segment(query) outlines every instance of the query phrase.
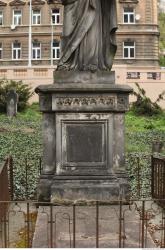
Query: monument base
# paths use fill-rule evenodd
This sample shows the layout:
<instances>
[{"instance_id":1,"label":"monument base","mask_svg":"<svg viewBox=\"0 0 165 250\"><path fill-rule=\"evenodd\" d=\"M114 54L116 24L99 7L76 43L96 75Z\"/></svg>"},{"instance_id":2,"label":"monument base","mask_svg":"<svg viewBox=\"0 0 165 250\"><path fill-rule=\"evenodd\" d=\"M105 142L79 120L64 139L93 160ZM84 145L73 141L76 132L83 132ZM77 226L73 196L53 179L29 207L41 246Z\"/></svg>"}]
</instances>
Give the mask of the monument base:
<instances>
[{"instance_id":1,"label":"monument base","mask_svg":"<svg viewBox=\"0 0 165 250\"><path fill-rule=\"evenodd\" d=\"M43 171L41 175L38 193L39 201L73 200L96 200L101 201L126 199L129 193L125 167L124 148L125 141L124 140L125 135L124 130L124 113L129 109L129 93L133 90L128 86L114 84L114 72L98 72L94 73L88 72L56 72L57 84L39 86L36 90L40 97L40 109L43 113L43 145L44 149L43 158ZM71 77L76 80L71 82Z\"/></svg>"},{"instance_id":2,"label":"monument base","mask_svg":"<svg viewBox=\"0 0 165 250\"><path fill-rule=\"evenodd\" d=\"M55 177L54 178L53 183L51 187L51 202L56 203L62 204L65 203L69 203L73 201L76 203L77 202L102 201L106 202L107 201L117 201L122 198L127 199L127 198L129 194L129 187L128 182L125 186L121 186L119 181L118 180L115 176L101 176L93 177L81 176L76 176L68 178L68 176L62 176L64 177L57 176Z\"/></svg>"}]
</instances>

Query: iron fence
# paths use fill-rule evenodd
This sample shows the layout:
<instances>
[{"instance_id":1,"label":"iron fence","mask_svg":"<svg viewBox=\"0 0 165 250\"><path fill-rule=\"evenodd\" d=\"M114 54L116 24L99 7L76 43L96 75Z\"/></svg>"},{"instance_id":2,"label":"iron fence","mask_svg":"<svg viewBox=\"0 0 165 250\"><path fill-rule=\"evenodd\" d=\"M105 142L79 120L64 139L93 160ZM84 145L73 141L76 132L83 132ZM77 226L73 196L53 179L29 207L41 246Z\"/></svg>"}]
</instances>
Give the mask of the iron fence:
<instances>
[{"instance_id":1,"label":"iron fence","mask_svg":"<svg viewBox=\"0 0 165 250\"><path fill-rule=\"evenodd\" d=\"M8 210L5 216L0 221L1 228L0 237L0 247L9 247L52 248L84 248L88 247L93 248L131 248L156 248L165 247L165 212L163 208L159 207L155 201L149 200L141 200L135 201L132 200L128 201L117 201L102 203L97 201L86 204L72 204L65 206L61 204L57 204L47 203L39 204L35 202L1 202L1 204L8 204Z\"/></svg>"},{"instance_id":2,"label":"iron fence","mask_svg":"<svg viewBox=\"0 0 165 250\"><path fill-rule=\"evenodd\" d=\"M8 167L10 164L10 158L8 158L4 161L6 162L1 163L0 170L0 201L9 200L10 200L11 196L10 198L10 188L9 190L10 185L8 175ZM6 204L0 204L0 219L4 216L7 210L7 208Z\"/></svg>"},{"instance_id":3,"label":"iron fence","mask_svg":"<svg viewBox=\"0 0 165 250\"><path fill-rule=\"evenodd\" d=\"M42 169L42 158L38 156L29 157L25 157L15 158L10 156L8 159L9 159L8 173L9 179L9 186L12 200L25 200L36 199L36 193L37 185Z\"/></svg>"},{"instance_id":4,"label":"iron fence","mask_svg":"<svg viewBox=\"0 0 165 250\"><path fill-rule=\"evenodd\" d=\"M42 158L39 156L34 156L32 157L25 157L15 158L9 157L9 163L8 167L9 173L9 186L12 200L35 200L37 196L37 186L42 169ZM151 159L152 159L150 154L141 154L133 153L126 155L126 166L130 184L131 190L131 197L135 199L139 198L151 198L152 196L152 186L158 184L153 184L153 172L151 166L152 164ZM165 198L163 197L153 196L155 198ZM159 171L163 174L163 170ZM154 172L154 177L157 172ZM159 181L160 184L163 181Z\"/></svg>"},{"instance_id":5,"label":"iron fence","mask_svg":"<svg viewBox=\"0 0 165 250\"><path fill-rule=\"evenodd\" d=\"M165 158L161 157L152 157L152 197L159 200L160 199L165 199Z\"/></svg>"}]
</instances>

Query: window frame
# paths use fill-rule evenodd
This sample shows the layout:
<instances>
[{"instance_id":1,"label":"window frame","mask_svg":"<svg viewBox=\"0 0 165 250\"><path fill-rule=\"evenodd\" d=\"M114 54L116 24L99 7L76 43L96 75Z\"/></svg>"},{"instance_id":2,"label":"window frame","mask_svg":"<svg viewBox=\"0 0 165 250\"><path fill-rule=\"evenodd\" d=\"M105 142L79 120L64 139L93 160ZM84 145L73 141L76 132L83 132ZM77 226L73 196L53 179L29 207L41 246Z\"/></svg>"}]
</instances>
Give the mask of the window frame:
<instances>
[{"instance_id":1,"label":"window frame","mask_svg":"<svg viewBox=\"0 0 165 250\"><path fill-rule=\"evenodd\" d=\"M4 24L3 20L4 22L4 15L2 10L0 10L0 20L2 20L2 24L0 24L0 26L3 26ZM1 13L2 13L2 14L1 15Z\"/></svg>"},{"instance_id":2,"label":"window frame","mask_svg":"<svg viewBox=\"0 0 165 250\"><path fill-rule=\"evenodd\" d=\"M13 9L13 18L12 23L14 26L18 26L22 25L22 10L20 9ZM20 11L20 15L15 15L14 12L16 11ZM15 22L15 17L18 17L16 18L17 22L16 24ZM20 16L20 25L18 22Z\"/></svg>"},{"instance_id":3,"label":"window frame","mask_svg":"<svg viewBox=\"0 0 165 250\"><path fill-rule=\"evenodd\" d=\"M51 45L52 52L52 59L55 60L59 60L60 59L60 41L54 40L52 44L51 42L52 46ZM59 44L59 46L57 47L56 47L52 45L56 42L58 42ZM58 54L59 52L59 57L57 56Z\"/></svg>"},{"instance_id":4,"label":"window frame","mask_svg":"<svg viewBox=\"0 0 165 250\"><path fill-rule=\"evenodd\" d=\"M15 43L17 42L13 42L12 45L12 60L20 60L22 55L22 47L20 42ZM20 44L20 47L18 48L14 48L14 44ZM16 52L15 56L16 54L16 58L14 58L14 51ZM20 51L20 55L19 53Z\"/></svg>"},{"instance_id":5,"label":"window frame","mask_svg":"<svg viewBox=\"0 0 165 250\"><path fill-rule=\"evenodd\" d=\"M3 60L3 44L4 43L0 42L0 53L1 57L0 55L0 60Z\"/></svg>"},{"instance_id":6,"label":"window frame","mask_svg":"<svg viewBox=\"0 0 165 250\"><path fill-rule=\"evenodd\" d=\"M128 12L127 10L127 12L125 11L126 7L124 7L123 10L123 24L135 24L136 23L135 20L135 9L133 8L129 8L132 9L134 10L132 12ZM125 18L126 14L128 18L128 22L125 22ZM134 22L133 20L133 22L129 21L131 20L131 15L133 15Z\"/></svg>"},{"instance_id":7,"label":"window frame","mask_svg":"<svg viewBox=\"0 0 165 250\"><path fill-rule=\"evenodd\" d=\"M33 9L32 12L32 25L41 25L41 10L39 9ZM34 11L39 11L39 14L36 14L34 15ZM34 22L33 18L35 17L36 22L34 24L33 20ZM38 23L37 24L38 17L40 22Z\"/></svg>"},{"instance_id":8,"label":"window frame","mask_svg":"<svg viewBox=\"0 0 165 250\"><path fill-rule=\"evenodd\" d=\"M58 8L54 8L52 9L51 10L51 25L58 25L62 22L60 22L61 16L60 9ZM55 14L57 13L53 13L53 10L59 10L59 13ZM53 22L53 18L54 16L55 22ZM58 18L59 16L59 22L57 22Z\"/></svg>"},{"instance_id":9,"label":"window frame","mask_svg":"<svg viewBox=\"0 0 165 250\"><path fill-rule=\"evenodd\" d=\"M32 60L41 60L41 42L37 42L35 43L39 43L39 46L38 47L34 47L34 44L35 42L32 42ZM39 59L38 56L36 56L38 52L39 50L39 57L40 55ZM35 57L33 57L34 54L33 53L35 50Z\"/></svg>"},{"instance_id":10,"label":"window frame","mask_svg":"<svg viewBox=\"0 0 165 250\"><path fill-rule=\"evenodd\" d=\"M126 41L124 41L123 44L123 59L135 59L136 57L136 42L134 41L130 41L131 42L135 43L134 44L133 46L125 46L125 43L129 41ZM134 57L129 56L131 55L131 49L134 49ZM128 57L125 57L125 49L128 49Z\"/></svg>"}]
</instances>

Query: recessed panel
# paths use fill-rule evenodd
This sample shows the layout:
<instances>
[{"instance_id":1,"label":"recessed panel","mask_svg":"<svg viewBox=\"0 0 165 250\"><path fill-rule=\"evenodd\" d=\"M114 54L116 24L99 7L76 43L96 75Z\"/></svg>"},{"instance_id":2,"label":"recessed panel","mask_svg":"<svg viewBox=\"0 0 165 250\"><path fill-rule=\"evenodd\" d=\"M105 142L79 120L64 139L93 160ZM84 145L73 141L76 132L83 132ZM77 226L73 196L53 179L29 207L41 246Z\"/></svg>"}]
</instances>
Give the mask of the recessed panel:
<instances>
[{"instance_id":1,"label":"recessed panel","mask_svg":"<svg viewBox=\"0 0 165 250\"><path fill-rule=\"evenodd\" d=\"M79 123L77 124L67 124L66 127L66 147L67 161L68 163L75 162L102 162L104 158L105 151L104 146L104 125L102 124Z\"/></svg>"}]
</instances>

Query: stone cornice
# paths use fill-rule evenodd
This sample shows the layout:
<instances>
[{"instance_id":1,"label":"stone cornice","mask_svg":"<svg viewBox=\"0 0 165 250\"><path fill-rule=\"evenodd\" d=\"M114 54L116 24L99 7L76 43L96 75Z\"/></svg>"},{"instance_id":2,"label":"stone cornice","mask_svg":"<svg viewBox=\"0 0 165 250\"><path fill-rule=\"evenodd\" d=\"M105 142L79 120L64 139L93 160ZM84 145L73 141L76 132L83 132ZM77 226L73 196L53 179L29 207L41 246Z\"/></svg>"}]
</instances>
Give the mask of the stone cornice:
<instances>
[{"instance_id":1,"label":"stone cornice","mask_svg":"<svg viewBox=\"0 0 165 250\"><path fill-rule=\"evenodd\" d=\"M8 4L6 3L5 3L1 1L0 2L0 6L3 7L1 6L6 6Z\"/></svg>"},{"instance_id":2,"label":"stone cornice","mask_svg":"<svg viewBox=\"0 0 165 250\"><path fill-rule=\"evenodd\" d=\"M46 3L44 1L40 0L32 0L32 5L44 5ZM30 2L27 3L30 4Z\"/></svg>"},{"instance_id":3,"label":"stone cornice","mask_svg":"<svg viewBox=\"0 0 165 250\"><path fill-rule=\"evenodd\" d=\"M128 3L132 4L136 4L140 1L138 0L119 0L119 3L123 3L127 4Z\"/></svg>"},{"instance_id":4,"label":"stone cornice","mask_svg":"<svg viewBox=\"0 0 165 250\"><path fill-rule=\"evenodd\" d=\"M26 3L20 0L16 0L12 1L8 4L11 6L16 6L25 5Z\"/></svg>"}]
</instances>

